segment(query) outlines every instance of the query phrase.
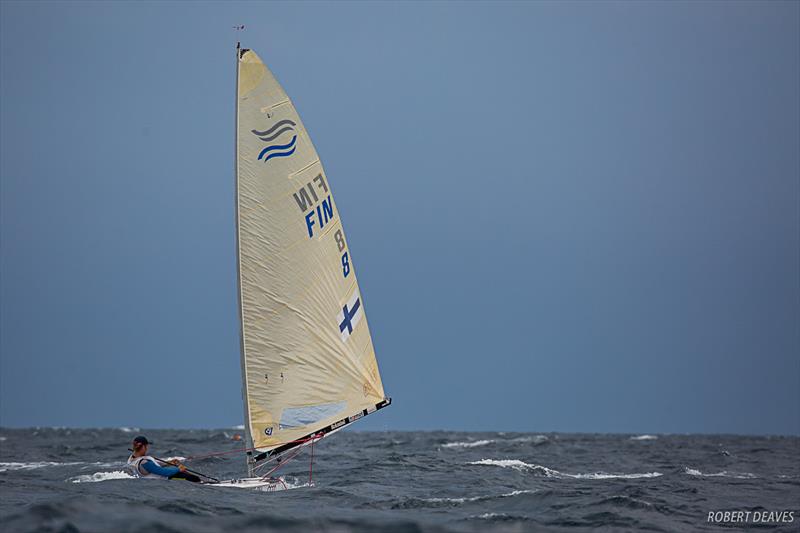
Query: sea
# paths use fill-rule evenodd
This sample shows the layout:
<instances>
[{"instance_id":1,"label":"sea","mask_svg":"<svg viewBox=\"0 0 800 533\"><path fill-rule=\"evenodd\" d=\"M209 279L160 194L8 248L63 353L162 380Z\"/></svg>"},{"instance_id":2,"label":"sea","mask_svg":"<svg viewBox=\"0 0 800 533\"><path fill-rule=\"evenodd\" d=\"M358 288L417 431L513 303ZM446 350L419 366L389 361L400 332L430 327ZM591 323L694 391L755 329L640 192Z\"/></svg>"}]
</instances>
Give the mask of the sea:
<instances>
[{"instance_id":1,"label":"sea","mask_svg":"<svg viewBox=\"0 0 800 533\"><path fill-rule=\"evenodd\" d=\"M629 531L700 531L755 530L800 531L800 437L785 436L581 434L554 433L376 432L342 431L315 444L312 464L310 446L274 473L284 491L268 491L133 478L123 468L133 436L142 434L152 441L151 455L183 459L189 468L223 480L244 476L241 429L189 430L36 428L32 429L0 429L0 532L249 532L253 531L418 532Z\"/></svg>"}]
</instances>

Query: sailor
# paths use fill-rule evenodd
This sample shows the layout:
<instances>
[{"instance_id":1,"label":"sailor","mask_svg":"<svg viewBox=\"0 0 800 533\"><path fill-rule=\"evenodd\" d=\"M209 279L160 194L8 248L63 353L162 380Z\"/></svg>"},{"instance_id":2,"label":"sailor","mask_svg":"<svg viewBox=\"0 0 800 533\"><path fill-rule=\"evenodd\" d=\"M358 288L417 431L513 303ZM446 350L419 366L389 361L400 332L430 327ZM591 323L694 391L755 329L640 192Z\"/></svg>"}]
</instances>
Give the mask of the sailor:
<instances>
[{"instance_id":1,"label":"sailor","mask_svg":"<svg viewBox=\"0 0 800 533\"><path fill-rule=\"evenodd\" d=\"M159 461L147 454L150 442L143 436L138 436L134 438L132 445L133 452L128 459L127 464L129 470L135 477L159 479L184 479L193 482L201 482L200 478L190 473L186 472L186 467L175 460L165 463L171 466L163 466L159 465Z\"/></svg>"}]
</instances>

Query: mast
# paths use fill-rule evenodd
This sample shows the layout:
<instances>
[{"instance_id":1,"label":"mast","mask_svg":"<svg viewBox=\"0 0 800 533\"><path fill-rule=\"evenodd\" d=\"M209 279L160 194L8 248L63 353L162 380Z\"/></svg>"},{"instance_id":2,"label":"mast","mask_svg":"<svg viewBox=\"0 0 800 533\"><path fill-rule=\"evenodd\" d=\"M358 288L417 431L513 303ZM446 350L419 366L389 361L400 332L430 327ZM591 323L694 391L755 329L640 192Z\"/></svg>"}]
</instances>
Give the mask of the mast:
<instances>
[{"instance_id":1,"label":"mast","mask_svg":"<svg viewBox=\"0 0 800 533\"><path fill-rule=\"evenodd\" d=\"M235 109L234 176L235 211L236 233L235 239L236 245L237 293L240 341L240 353L242 384L242 394L244 415L245 449L250 450L253 446L253 440L250 431L247 387L244 330L242 299L241 264L240 243L239 196L238 132L239 126L239 111L238 107L239 97L239 66L241 50L240 44L237 40L236 49ZM246 451L246 457L247 477L253 477L253 460L251 451Z\"/></svg>"}]
</instances>

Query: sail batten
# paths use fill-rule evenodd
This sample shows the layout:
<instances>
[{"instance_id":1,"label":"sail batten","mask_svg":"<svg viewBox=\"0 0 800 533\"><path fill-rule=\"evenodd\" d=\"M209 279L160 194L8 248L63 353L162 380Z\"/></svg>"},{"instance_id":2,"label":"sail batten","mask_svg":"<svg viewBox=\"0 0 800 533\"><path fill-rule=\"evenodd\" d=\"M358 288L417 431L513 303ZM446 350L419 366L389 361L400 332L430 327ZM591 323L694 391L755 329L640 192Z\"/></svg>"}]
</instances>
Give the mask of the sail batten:
<instances>
[{"instance_id":1,"label":"sail batten","mask_svg":"<svg viewBox=\"0 0 800 533\"><path fill-rule=\"evenodd\" d=\"M243 389L247 446L266 452L287 449L308 436L327 434L390 403L385 396L368 326L364 302L356 278L355 269L329 179L291 100L259 57L251 49L237 51L236 160L237 264L239 287Z\"/></svg>"}]
</instances>

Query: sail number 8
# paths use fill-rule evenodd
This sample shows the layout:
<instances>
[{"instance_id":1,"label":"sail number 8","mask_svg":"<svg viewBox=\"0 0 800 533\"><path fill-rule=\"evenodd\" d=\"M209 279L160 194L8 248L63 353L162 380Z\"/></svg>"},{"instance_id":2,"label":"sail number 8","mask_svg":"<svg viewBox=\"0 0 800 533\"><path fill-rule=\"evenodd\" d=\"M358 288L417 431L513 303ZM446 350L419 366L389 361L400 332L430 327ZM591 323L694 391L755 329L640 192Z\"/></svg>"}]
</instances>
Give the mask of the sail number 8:
<instances>
[{"instance_id":1,"label":"sail number 8","mask_svg":"<svg viewBox=\"0 0 800 533\"><path fill-rule=\"evenodd\" d=\"M344 252L341 258L343 277L347 277L350 272L350 268L348 252L345 250L346 246L341 228L335 232L334 237L336 241L339 252Z\"/></svg>"}]
</instances>

